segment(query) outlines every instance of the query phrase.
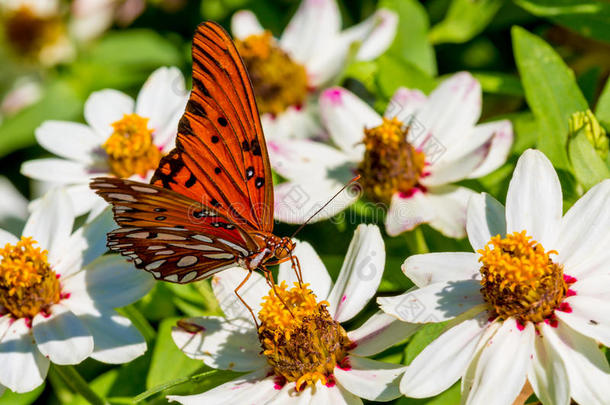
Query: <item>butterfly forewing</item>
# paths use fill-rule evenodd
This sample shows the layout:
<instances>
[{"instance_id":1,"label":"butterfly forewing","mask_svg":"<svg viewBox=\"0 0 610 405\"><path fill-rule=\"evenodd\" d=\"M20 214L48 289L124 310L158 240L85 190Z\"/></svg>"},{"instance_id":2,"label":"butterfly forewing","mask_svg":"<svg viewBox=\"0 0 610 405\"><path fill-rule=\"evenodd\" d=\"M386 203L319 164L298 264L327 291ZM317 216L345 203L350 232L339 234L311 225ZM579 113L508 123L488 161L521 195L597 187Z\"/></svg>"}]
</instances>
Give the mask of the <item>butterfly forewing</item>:
<instances>
[{"instance_id":1,"label":"butterfly forewing","mask_svg":"<svg viewBox=\"0 0 610 405\"><path fill-rule=\"evenodd\" d=\"M108 244L109 248L133 260L137 267L151 272L156 278L174 282L187 282L205 278L227 267L235 266L240 258L250 254L258 249L256 244L245 231L211 207L207 207L175 192L152 185L115 178L96 178L91 184L91 188L113 205L114 217L120 228L108 234Z\"/></svg>"},{"instance_id":2,"label":"butterfly forewing","mask_svg":"<svg viewBox=\"0 0 610 405\"><path fill-rule=\"evenodd\" d=\"M251 85L244 66L229 35L215 23L207 22L199 26L193 41L193 88L184 114L179 125L176 149L163 159L152 180L153 184L169 188L215 208L246 229L271 232L273 227L273 189L268 157L261 125Z\"/></svg>"}]
</instances>

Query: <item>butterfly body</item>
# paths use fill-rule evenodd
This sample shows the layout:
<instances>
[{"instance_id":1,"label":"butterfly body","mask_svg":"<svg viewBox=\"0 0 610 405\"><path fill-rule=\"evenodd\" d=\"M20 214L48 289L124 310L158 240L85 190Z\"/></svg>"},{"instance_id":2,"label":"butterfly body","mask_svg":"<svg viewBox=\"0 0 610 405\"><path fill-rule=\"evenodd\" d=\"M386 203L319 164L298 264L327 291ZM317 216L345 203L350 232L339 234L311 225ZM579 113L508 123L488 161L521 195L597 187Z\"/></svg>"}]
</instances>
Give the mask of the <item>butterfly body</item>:
<instances>
[{"instance_id":1,"label":"butterfly body","mask_svg":"<svg viewBox=\"0 0 610 405\"><path fill-rule=\"evenodd\" d=\"M243 63L229 35L218 24L207 22L199 25L193 40L193 87L184 114L179 123L175 149L162 158L149 184L118 178L94 178L90 187L113 206L114 219L120 227L108 234L108 248L130 258L138 268L148 271L157 279L179 283L201 280L230 267L240 266L249 271L263 270L268 274L266 266L297 259L291 256L295 245L290 238L273 235L273 188L270 165L261 124L251 85Z\"/></svg>"}]
</instances>

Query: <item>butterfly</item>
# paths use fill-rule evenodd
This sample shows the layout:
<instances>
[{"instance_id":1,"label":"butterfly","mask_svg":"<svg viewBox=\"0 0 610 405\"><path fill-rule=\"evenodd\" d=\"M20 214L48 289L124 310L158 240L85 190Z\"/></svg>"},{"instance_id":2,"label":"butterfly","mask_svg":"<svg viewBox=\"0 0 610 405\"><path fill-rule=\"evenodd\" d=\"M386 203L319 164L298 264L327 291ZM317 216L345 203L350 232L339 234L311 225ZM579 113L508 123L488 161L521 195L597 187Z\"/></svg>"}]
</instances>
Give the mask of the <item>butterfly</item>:
<instances>
[{"instance_id":1,"label":"butterfly","mask_svg":"<svg viewBox=\"0 0 610 405\"><path fill-rule=\"evenodd\" d=\"M204 279L227 268L241 266L249 272L236 291L245 283L253 270L262 270L270 276L267 266L293 259L294 242L288 237L279 237L273 234L273 216L274 194L268 153L252 87L244 65L231 38L222 27L212 21L198 25L192 44L193 68L193 86L184 114L179 122L176 148L162 158L149 184L118 178L94 178L89 186L113 206L114 219L120 227L108 233L108 247L134 261L136 267L148 271L157 279L177 283L186 283Z\"/></svg>"}]
</instances>

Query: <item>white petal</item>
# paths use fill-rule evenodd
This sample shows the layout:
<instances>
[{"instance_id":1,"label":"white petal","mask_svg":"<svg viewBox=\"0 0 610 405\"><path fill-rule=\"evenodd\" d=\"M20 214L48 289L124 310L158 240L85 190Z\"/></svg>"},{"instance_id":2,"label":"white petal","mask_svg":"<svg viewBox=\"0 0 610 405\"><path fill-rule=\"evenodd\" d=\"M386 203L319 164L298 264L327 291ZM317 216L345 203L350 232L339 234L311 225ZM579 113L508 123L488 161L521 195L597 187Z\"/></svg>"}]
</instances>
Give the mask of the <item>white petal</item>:
<instances>
[{"instance_id":1,"label":"white petal","mask_svg":"<svg viewBox=\"0 0 610 405\"><path fill-rule=\"evenodd\" d=\"M429 189L426 195L430 209L434 211L434 215L433 219L429 221L430 226L438 230L446 236L454 238L461 238L465 236L466 232L467 205L470 198L475 195L475 192L465 187L447 185Z\"/></svg>"},{"instance_id":2,"label":"white petal","mask_svg":"<svg viewBox=\"0 0 610 405\"><path fill-rule=\"evenodd\" d=\"M374 59L385 52L392 43L396 34L398 22L398 17L396 13L386 9L379 9L371 16L362 22L342 32L341 37L349 43L360 40L361 44L356 55L356 59L365 61Z\"/></svg>"},{"instance_id":3,"label":"white petal","mask_svg":"<svg viewBox=\"0 0 610 405\"><path fill-rule=\"evenodd\" d=\"M92 303L95 307L109 309L123 307L136 301L148 293L155 283L152 276L146 272L137 269L123 258L117 255L105 255L92 262L85 271L80 272L67 279L64 284L64 291L70 293L70 297L64 301L75 314L80 314L79 306L85 303Z\"/></svg>"},{"instance_id":4,"label":"white petal","mask_svg":"<svg viewBox=\"0 0 610 405\"><path fill-rule=\"evenodd\" d=\"M64 190L60 189L55 189L46 194L43 198L41 203L31 215L26 223L23 231L23 235L32 237L42 249L48 250L49 254L48 258L50 263L53 264L59 260L59 255L68 243L74 222L74 215L70 200Z\"/></svg>"},{"instance_id":5,"label":"white petal","mask_svg":"<svg viewBox=\"0 0 610 405\"><path fill-rule=\"evenodd\" d=\"M255 14L248 10L240 10L234 14L231 20L231 30L233 37L238 39L243 40L252 35L261 34L264 30L257 18Z\"/></svg>"},{"instance_id":6,"label":"white petal","mask_svg":"<svg viewBox=\"0 0 610 405\"><path fill-rule=\"evenodd\" d=\"M337 385L330 387L322 386L319 382L316 386L316 391L314 396L308 405L326 404L339 405L362 405L363 403L361 399L341 386Z\"/></svg>"},{"instance_id":7,"label":"white petal","mask_svg":"<svg viewBox=\"0 0 610 405\"><path fill-rule=\"evenodd\" d=\"M89 178L96 174L90 171L83 163L74 161L57 158L44 158L42 159L37 159L24 162L21 167L21 173L25 176L33 178L33 179L65 184L70 183L79 183L88 182Z\"/></svg>"},{"instance_id":8,"label":"white petal","mask_svg":"<svg viewBox=\"0 0 610 405\"><path fill-rule=\"evenodd\" d=\"M382 277L385 263L385 249L383 239L377 226L360 224L356 229L335 285L333 287L328 297L329 311L337 322L344 322L352 318L362 310L375 293Z\"/></svg>"},{"instance_id":9,"label":"white petal","mask_svg":"<svg viewBox=\"0 0 610 405\"><path fill-rule=\"evenodd\" d=\"M401 395L398 389L398 382L400 377L406 368L404 366L377 361L356 356L349 356L350 369L346 370L336 367L334 373L336 380L343 387L352 393L357 395L362 398L374 401L389 401L397 398Z\"/></svg>"},{"instance_id":10,"label":"white petal","mask_svg":"<svg viewBox=\"0 0 610 405\"><path fill-rule=\"evenodd\" d=\"M488 341L477 361L472 388L469 392L465 393L467 404L512 404L522 389L526 381L526 375L532 357L535 334L533 325L528 322L523 330L519 330L515 321L511 319L504 322L493 338Z\"/></svg>"},{"instance_id":11,"label":"white petal","mask_svg":"<svg viewBox=\"0 0 610 405\"><path fill-rule=\"evenodd\" d=\"M425 103L427 99L424 93L416 89L408 89L400 86L395 92L389 102L383 117L392 118L396 118L403 123L411 123L417 112ZM420 136L423 134L417 125L412 125L409 129L408 138L409 142L413 145L419 146L421 142Z\"/></svg>"},{"instance_id":12,"label":"white petal","mask_svg":"<svg viewBox=\"0 0 610 405\"><path fill-rule=\"evenodd\" d=\"M426 103L418 113L416 119L426 130L426 140L424 144L424 150L427 144L433 141L438 144L443 146L446 151L459 146L464 137L468 135L474 126L480 115L482 94L479 82L466 72L461 72L455 74L440 84L430 95Z\"/></svg>"},{"instance_id":13,"label":"white petal","mask_svg":"<svg viewBox=\"0 0 610 405\"><path fill-rule=\"evenodd\" d=\"M339 10L335 0L305 0L301 2L295 14L286 27L280 39L280 46L286 51L298 62L305 64L315 57L328 43L328 41L334 39L340 29L341 23L341 18Z\"/></svg>"},{"instance_id":14,"label":"white petal","mask_svg":"<svg viewBox=\"0 0 610 405\"><path fill-rule=\"evenodd\" d=\"M318 106L307 100L304 105L294 106L289 106L285 111L278 115L264 114L261 117L261 121L267 142L275 140L288 138L295 139L305 139L315 137L323 137L324 132L319 121L318 112Z\"/></svg>"},{"instance_id":15,"label":"white petal","mask_svg":"<svg viewBox=\"0 0 610 405\"><path fill-rule=\"evenodd\" d=\"M395 193L392 198L388 212L385 221L385 226L387 234L391 236L396 236L406 231L412 230L420 224L431 221L434 217L435 213L430 204L427 193L418 188L414 188L411 193Z\"/></svg>"},{"instance_id":16,"label":"white petal","mask_svg":"<svg viewBox=\"0 0 610 405\"><path fill-rule=\"evenodd\" d=\"M305 181L292 181L279 184L275 188L274 214L276 219L283 222L294 224L301 224L307 220L312 223L330 218L344 210L356 201L360 196L361 189L357 186L351 187L337 195L322 211L318 212L349 180L343 181L338 181L334 179L312 179Z\"/></svg>"},{"instance_id":17,"label":"white petal","mask_svg":"<svg viewBox=\"0 0 610 405\"><path fill-rule=\"evenodd\" d=\"M480 293L480 283L475 280L461 280L457 281L439 282L398 296L390 297L381 297L376 300L384 312L406 322L421 323L436 323L451 319L485 302Z\"/></svg>"},{"instance_id":18,"label":"white petal","mask_svg":"<svg viewBox=\"0 0 610 405\"><path fill-rule=\"evenodd\" d=\"M466 252L441 252L435 253L413 255L407 258L401 267L404 274L419 287L423 287L434 283L464 280L476 280L480 278L479 271L480 266L477 254Z\"/></svg>"},{"instance_id":19,"label":"white petal","mask_svg":"<svg viewBox=\"0 0 610 405\"><path fill-rule=\"evenodd\" d=\"M236 295L234 291L247 276L248 271L240 267L234 267L222 271L214 275L211 283L216 297L222 310L227 318L232 319L239 318L246 319L254 324L250 313ZM245 300L252 309L257 315L261 308L262 297L267 296L270 289L265 280L260 274L253 272L248 280L237 293Z\"/></svg>"},{"instance_id":20,"label":"white petal","mask_svg":"<svg viewBox=\"0 0 610 405\"><path fill-rule=\"evenodd\" d=\"M90 357L98 361L111 364L117 364L126 363L131 361L145 353L147 348L146 342L137 328L133 325L129 319L112 312L100 312L96 310L86 315L80 317L81 321L85 324L92 335L94 340L94 347L93 352Z\"/></svg>"},{"instance_id":21,"label":"white petal","mask_svg":"<svg viewBox=\"0 0 610 405\"><path fill-rule=\"evenodd\" d=\"M73 122L59 121L46 121L36 129L36 139L41 146L58 156L71 160L78 161L87 164L91 164L94 159L93 152L101 147L104 140L89 127L83 124Z\"/></svg>"},{"instance_id":22,"label":"white petal","mask_svg":"<svg viewBox=\"0 0 610 405\"><path fill-rule=\"evenodd\" d=\"M421 325L408 323L397 320L396 318L379 311L373 315L362 325L358 329L348 332L349 339L357 346L349 351L351 353L360 356L371 356L380 352L409 337L419 329Z\"/></svg>"},{"instance_id":23,"label":"white petal","mask_svg":"<svg viewBox=\"0 0 610 405\"><path fill-rule=\"evenodd\" d=\"M121 119L126 114L130 114L134 112L134 102L132 98L119 91L111 89L105 89L91 94L85 103L84 112L85 119L94 130L105 140L113 131L111 124Z\"/></svg>"},{"instance_id":24,"label":"white petal","mask_svg":"<svg viewBox=\"0 0 610 405\"><path fill-rule=\"evenodd\" d=\"M7 314L0 316L0 343L4 337L4 336L9 329L13 322L13 319L11 315Z\"/></svg>"},{"instance_id":25,"label":"white petal","mask_svg":"<svg viewBox=\"0 0 610 405\"><path fill-rule=\"evenodd\" d=\"M244 375L201 394L186 396L179 396L171 395L166 397L170 401L175 401L185 405L217 404L236 403L249 403L253 404L262 403L270 397L276 394L277 390L272 378L266 378L268 368L263 368L249 374Z\"/></svg>"},{"instance_id":26,"label":"white petal","mask_svg":"<svg viewBox=\"0 0 610 405\"><path fill-rule=\"evenodd\" d=\"M555 311L556 316L565 322L571 327L579 332L596 340L601 342L604 346L610 346L610 303L607 298L610 290L610 275L592 277L572 285L571 289L575 291L577 295L569 297L565 300L571 307L571 312Z\"/></svg>"},{"instance_id":27,"label":"white petal","mask_svg":"<svg viewBox=\"0 0 610 405\"><path fill-rule=\"evenodd\" d=\"M484 248L493 236L499 235L504 237L506 233L506 224L505 213L503 205L487 193L481 193L472 196L469 201L467 211L467 232L470 243L475 252Z\"/></svg>"},{"instance_id":28,"label":"white petal","mask_svg":"<svg viewBox=\"0 0 610 405\"><path fill-rule=\"evenodd\" d=\"M22 393L30 391L42 384L47 374L49 366L49 360L44 357L38 350L35 345L30 328L26 325L25 318L14 320L0 342L0 364L4 365L0 369L0 384L5 386L18 393Z\"/></svg>"},{"instance_id":29,"label":"white petal","mask_svg":"<svg viewBox=\"0 0 610 405\"><path fill-rule=\"evenodd\" d=\"M303 274L303 281L309 284L309 288L313 291L319 301L327 298L332 285L332 281L324 264L313 248L308 242L296 241L296 246L292 254L298 258ZM290 287L298 281L296 274L289 261L282 263L279 267L278 282L285 280Z\"/></svg>"},{"instance_id":30,"label":"white petal","mask_svg":"<svg viewBox=\"0 0 610 405\"><path fill-rule=\"evenodd\" d=\"M551 163L542 152L534 150L526 150L519 159L509 186L506 202L506 213L507 233L526 231L547 250L556 249L556 241L560 229L562 214L562 199L561 186L557 175Z\"/></svg>"},{"instance_id":31,"label":"white petal","mask_svg":"<svg viewBox=\"0 0 610 405\"><path fill-rule=\"evenodd\" d=\"M221 317L201 317L181 320L172 331L172 337L177 346L190 358L201 360L210 367L218 369L242 372L255 370L263 367L267 364L264 356L260 355L261 348L256 331L248 321L239 319L231 321ZM182 328L181 325L187 325L187 329Z\"/></svg>"},{"instance_id":32,"label":"white petal","mask_svg":"<svg viewBox=\"0 0 610 405\"><path fill-rule=\"evenodd\" d=\"M553 328L545 324L541 324L543 338L548 340L553 349L557 351L565 364L569 379L570 392L573 399L580 404L605 404L610 396L610 368L607 360L596 344L594 340L584 336L571 329L560 321L557 327Z\"/></svg>"},{"instance_id":33,"label":"white petal","mask_svg":"<svg viewBox=\"0 0 610 405\"><path fill-rule=\"evenodd\" d=\"M81 180L86 182L80 184L76 184L65 187L66 192L71 200L75 213L77 217L88 213L96 207L108 207L107 203L90 188L85 178Z\"/></svg>"},{"instance_id":34,"label":"white petal","mask_svg":"<svg viewBox=\"0 0 610 405\"><path fill-rule=\"evenodd\" d=\"M92 353L94 345L93 337L85 325L80 321L78 317L62 304L56 304L51 307L49 316L40 314L36 315L33 320L33 333L37 346L41 353L54 363L62 365L78 364L87 358Z\"/></svg>"},{"instance_id":35,"label":"white petal","mask_svg":"<svg viewBox=\"0 0 610 405\"><path fill-rule=\"evenodd\" d=\"M492 135L488 142L483 145L487 150L485 159L469 176L469 178L478 178L490 173L497 169L505 163L507 159L514 140L513 128L511 122L507 120L501 120L479 125L475 127L474 131L492 131Z\"/></svg>"},{"instance_id":36,"label":"white petal","mask_svg":"<svg viewBox=\"0 0 610 405\"><path fill-rule=\"evenodd\" d=\"M565 266L565 270L568 274L579 277L582 265L595 256L605 257L605 261L610 260L610 249L607 248L610 238L608 231L610 227L610 189L610 180L606 180L593 187L571 207L562 220L557 245L557 250L559 254L559 261Z\"/></svg>"},{"instance_id":37,"label":"white petal","mask_svg":"<svg viewBox=\"0 0 610 405\"><path fill-rule=\"evenodd\" d=\"M549 343L548 339L536 337L534 343L534 355L528 371L528 379L536 395L543 404L569 405L570 400L570 393L569 382L565 364L555 349Z\"/></svg>"},{"instance_id":38,"label":"white petal","mask_svg":"<svg viewBox=\"0 0 610 405\"><path fill-rule=\"evenodd\" d=\"M4 230L0 229L0 247L3 248L7 243L14 244L18 242L19 238L18 238L12 234Z\"/></svg>"},{"instance_id":39,"label":"white petal","mask_svg":"<svg viewBox=\"0 0 610 405\"><path fill-rule=\"evenodd\" d=\"M28 214L27 208L28 202L26 198L18 191L8 178L0 175L0 199L2 199L3 203L0 207L0 221L9 220L19 220L19 222L26 219Z\"/></svg>"},{"instance_id":40,"label":"white petal","mask_svg":"<svg viewBox=\"0 0 610 405\"><path fill-rule=\"evenodd\" d=\"M349 156L337 149L323 143L304 139L300 140L294 139L282 139L268 142L268 148L270 160L273 169L282 176L290 180L321 179L328 177L333 173L332 177L341 182L344 183L353 177L352 167L356 165L350 161Z\"/></svg>"},{"instance_id":41,"label":"white petal","mask_svg":"<svg viewBox=\"0 0 610 405\"><path fill-rule=\"evenodd\" d=\"M319 98L319 102L321 119L329 134L334 143L342 149L352 160L357 161L361 160L364 154L364 145L361 144L364 137L364 129L377 127L382 124L382 119L378 113L362 100L346 89L339 87L333 87L323 91Z\"/></svg>"},{"instance_id":42,"label":"white petal","mask_svg":"<svg viewBox=\"0 0 610 405\"><path fill-rule=\"evenodd\" d=\"M161 135L165 141L168 136L167 131L175 133L180 117L176 112L183 113L188 93L185 87L184 77L178 68L174 67L161 67L154 71L145 82L138 95L136 103L135 112L142 117L150 119L147 127L154 130L155 144L157 144L157 136Z\"/></svg>"},{"instance_id":43,"label":"white petal","mask_svg":"<svg viewBox=\"0 0 610 405\"><path fill-rule=\"evenodd\" d=\"M472 360L484 330L488 325L486 312L476 317L465 321L449 329L427 346L411 363L407 369L400 383L400 391L407 396L417 398L423 398L437 395L446 390L461 377Z\"/></svg>"},{"instance_id":44,"label":"white petal","mask_svg":"<svg viewBox=\"0 0 610 405\"><path fill-rule=\"evenodd\" d=\"M106 234L111 230L116 227L112 217L112 211L108 208L107 211L97 217L92 221L77 229L71 236L68 243L61 249L57 260L54 264L54 272L64 278L81 270L107 251L106 244Z\"/></svg>"}]
</instances>

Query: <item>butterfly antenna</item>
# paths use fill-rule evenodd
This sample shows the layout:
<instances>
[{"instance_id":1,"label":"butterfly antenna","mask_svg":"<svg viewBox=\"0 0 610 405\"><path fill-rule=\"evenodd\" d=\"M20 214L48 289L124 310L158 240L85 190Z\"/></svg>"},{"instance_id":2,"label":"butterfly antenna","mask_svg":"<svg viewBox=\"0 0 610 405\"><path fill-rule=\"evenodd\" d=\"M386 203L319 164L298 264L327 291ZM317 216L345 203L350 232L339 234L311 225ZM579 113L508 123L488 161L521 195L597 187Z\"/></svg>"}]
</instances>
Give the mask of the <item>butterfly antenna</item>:
<instances>
[{"instance_id":1,"label":"butterfly antenna","mask_svg":"<svg viewBox=\"0 0 610 405\"><path fill-rule=\"evenodd\" d=\"M291 236L291 239L295 237L313 218L325 208L339 195L348 187L353 183L359 180L362 176L358 175L353 178L346 184L336 193L320 208L303 223L297 229Z\"/></svg>"}]
</instances>

